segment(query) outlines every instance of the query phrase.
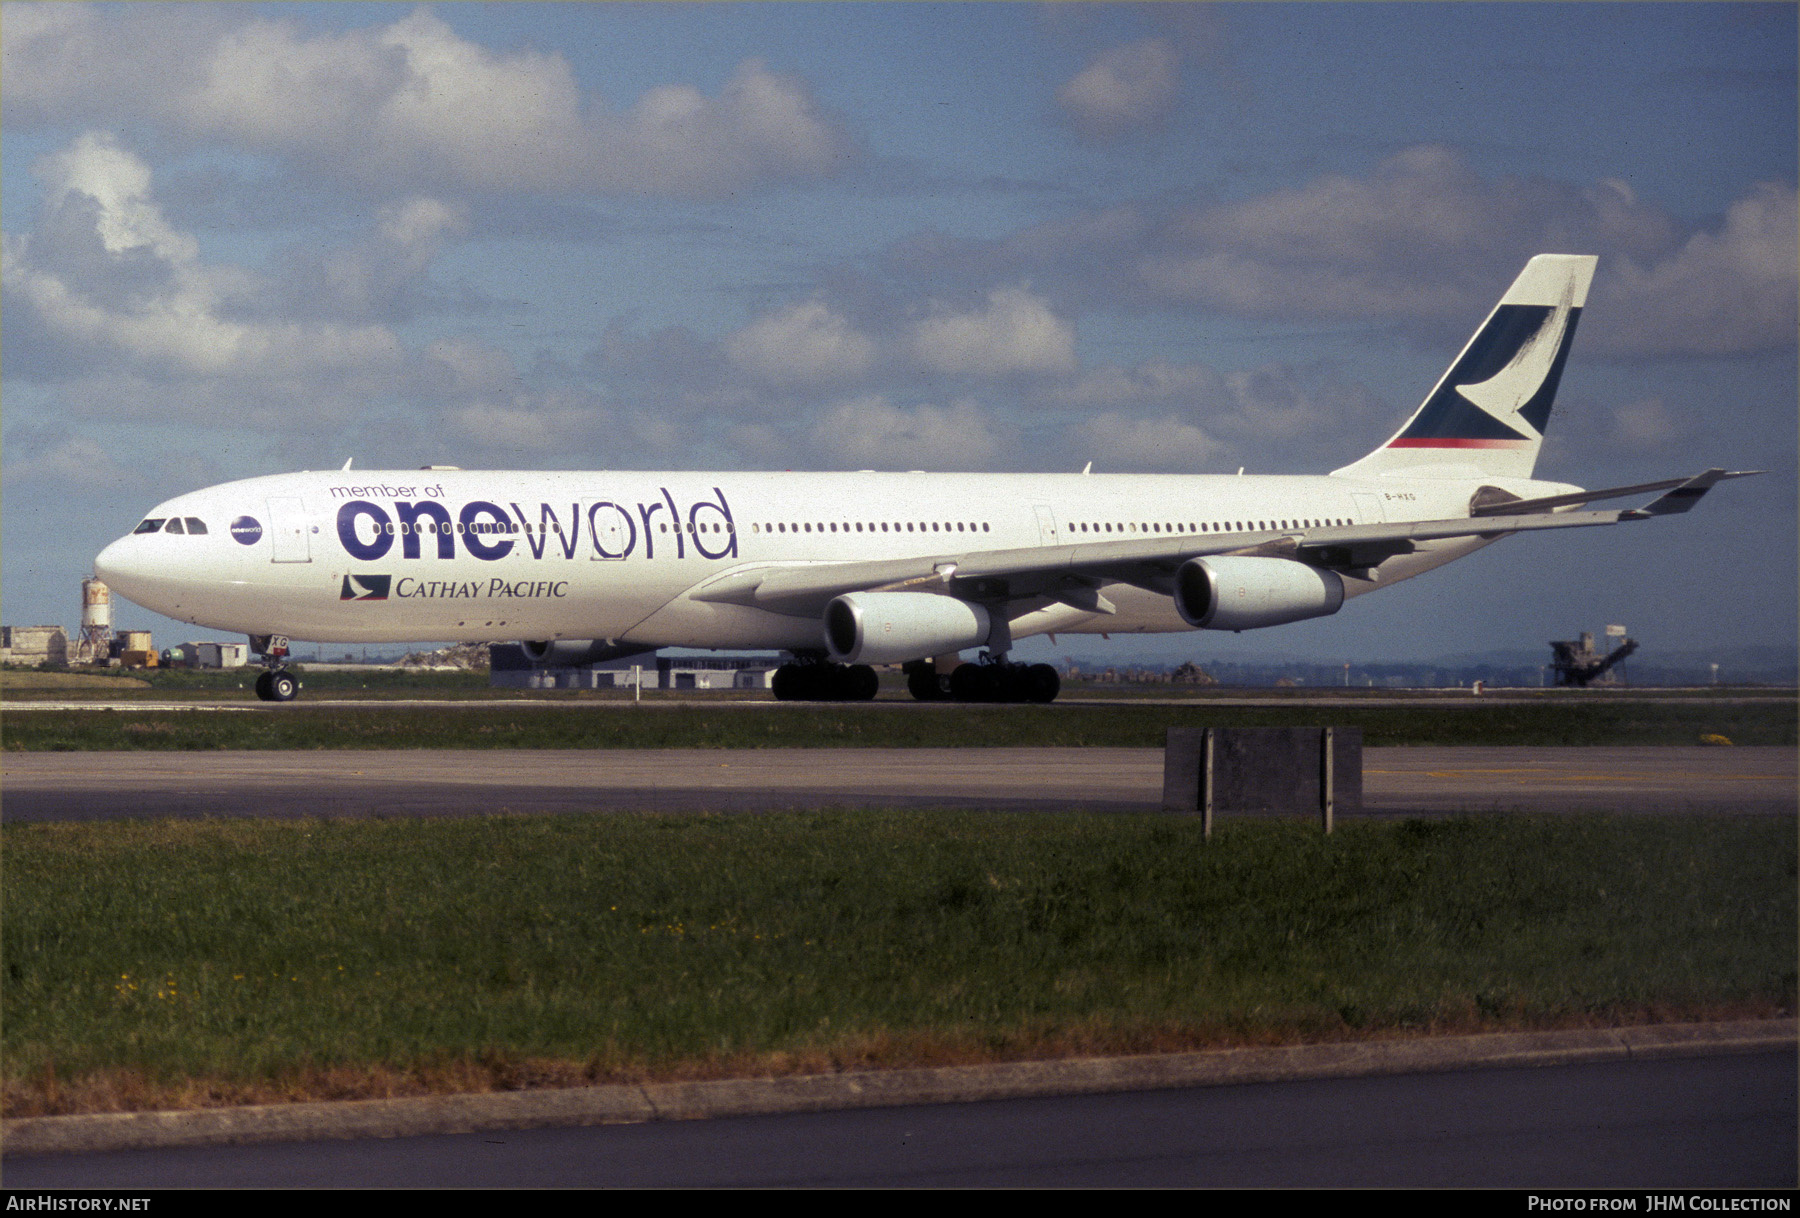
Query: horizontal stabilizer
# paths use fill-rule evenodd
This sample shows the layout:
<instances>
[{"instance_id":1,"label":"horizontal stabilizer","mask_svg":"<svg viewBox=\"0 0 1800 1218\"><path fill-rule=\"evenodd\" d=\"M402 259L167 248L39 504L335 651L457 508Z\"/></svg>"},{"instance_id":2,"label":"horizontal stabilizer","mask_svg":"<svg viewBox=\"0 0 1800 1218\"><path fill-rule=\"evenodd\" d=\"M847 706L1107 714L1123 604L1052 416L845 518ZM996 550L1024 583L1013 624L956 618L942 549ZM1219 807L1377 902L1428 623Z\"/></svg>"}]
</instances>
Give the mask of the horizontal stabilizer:
<instances>
[{"instance_id":1,"label":"horizontal stabilizer","mask_svg":"<svg viewBox=\"0 0 1800 1218\"><path fill-rule=\"evenodd\" d=\"M1648 483L1576 492L1530 499L1518 499L1480 504L1471 509L1471 517L1511 516L1549 510L1554 508L1665 490L1686 491L1684 499L1686 506L1672 506L1652 513L1655 503L1641 510L1649 514L1665 514L1687 510L1698 498L1719 481L1756 475L1765 471L1729 471L1710 469L1695 477L1667 479ZM1672 494L1654 502L1659 503L1672 498Z\"/></svg>"}]
</instances>

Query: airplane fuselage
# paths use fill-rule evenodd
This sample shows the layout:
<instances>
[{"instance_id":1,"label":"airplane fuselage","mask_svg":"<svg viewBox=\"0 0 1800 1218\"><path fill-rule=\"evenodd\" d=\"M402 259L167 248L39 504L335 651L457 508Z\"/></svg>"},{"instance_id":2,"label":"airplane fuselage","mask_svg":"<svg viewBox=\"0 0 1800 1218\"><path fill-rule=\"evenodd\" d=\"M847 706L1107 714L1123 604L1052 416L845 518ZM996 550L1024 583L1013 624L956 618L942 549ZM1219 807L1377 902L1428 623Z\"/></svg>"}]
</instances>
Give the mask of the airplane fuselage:
<instances>
[{"instance_id":1,"label":"airplane fuselage","mask_svg":"<svg viewBox=\"0 0 1800 1218\"><path fill-rule=\"evenodd\" d=\"M1465 515L1477 487L1498 484L1523 498L1572 488L1522 479L1050 474L571 472L418 470L293 473L225 484L165 501L146 520L181 519L184 532L136 532L109 546L96 565L103 578L132 600L174 618L217 629L336 642L472 641L602 638L670 647L819 648L819 618L689 597L718 576L759 567L875 561L1134 540L1293 532ZM1099 614L1057 601L1025 602L1009 609L1014 638L1047 631L1140 632L1190 630L1165 595L1115 582L1100 589L1117 611ZM1383 563L1375 579L1348 581L1347 596L1421 573L1487 543L1483 538L1432 541Z\"/></svg>"}]
</instances>

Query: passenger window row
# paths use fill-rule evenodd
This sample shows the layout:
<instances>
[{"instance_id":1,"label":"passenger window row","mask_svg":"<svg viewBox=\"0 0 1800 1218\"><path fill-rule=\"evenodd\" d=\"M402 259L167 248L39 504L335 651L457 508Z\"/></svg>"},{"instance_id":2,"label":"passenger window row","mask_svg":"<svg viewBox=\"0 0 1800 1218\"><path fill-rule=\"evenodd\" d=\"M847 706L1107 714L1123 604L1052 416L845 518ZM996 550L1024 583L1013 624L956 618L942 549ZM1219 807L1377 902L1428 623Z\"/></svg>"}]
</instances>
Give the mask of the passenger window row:
<instances>
[{"instance_id":1,"label":"passenger window row","mask_svg":"<svg viewBox=\"0 0 1800 1218\"><path fill-rule=\"evenodd\" d=\"M1073 522L1070 527L1071 532L1103 534L1181 534L1243 532L1345 526L1352 522L1344 518L1307 518L1266 521L1180 522ZM814 533L991 532L989 523L933 522L820 522L774 522L752 523L752 532L761 534Z\"/></svg>"},{"instance_id":2,"label":"passenger window row","mask_svg":"<svg viewBox=\"0 0 1800 1218\"><path fill-rule=\"evenodd\" d=\"M1082 533L1149 533L1160 534L1262 531L1349 525L1347 518L1289 520L1205 522L1075 522L1071 531ZM989 523L960 522L882 522L788 522L752 524L752 533L860 533L991 532ZM198 517L145 518L134 530L134 534L163 533L197 535L209 533L206 524ZM689 522L682 531L718 534L736 531L728 525ZM478 522L467 527L470 532L517 532L511 523ZM437 533L440 529L427 520L409 528L406 524L388 526L390 532ZM543 532L526 524L523 532ZM665 523L658 527L666 534L670 527ZM549 530L560 532L559 524Z\"/></svg>"},{"instance_id":3,"label":"passenger window row","mask_svg":"<svg viewBox=\"0 0 1800 1218\"><path fill-rule=\"evenodd\" d=\"M1304 528L1347 526L1351 521L1341 518L1310 518L1254 521L1196 522L1119 522L1077 522L1072 527L1075 532L1089 533L1161 533L1165 534L1242 532L1284 530Z\"/></svg>"},{"instance_id":4,"label":"passenger window row","mask_svg":"<svg viewBox=\"0 0 1800 1218\"><path fill-rule=\"evenodd\" d=\"M134 535L161 532L172 534L204 535L208 533L208 527L199 517L172 517L170 518L146 518L133 531Z\"/></svg>"},{"instance_id":5,"label":"passenger window row","mask_svg":"<svg viewBox=\"0 0 1800 1218\"><path fill-rule=\"evenodd\" d=\"M991 532L991 526L986 523L952 521L882 522L803 522L792 523L784 522L752 524L752 533L862 533Z\"/></svg>"}]
</instances>

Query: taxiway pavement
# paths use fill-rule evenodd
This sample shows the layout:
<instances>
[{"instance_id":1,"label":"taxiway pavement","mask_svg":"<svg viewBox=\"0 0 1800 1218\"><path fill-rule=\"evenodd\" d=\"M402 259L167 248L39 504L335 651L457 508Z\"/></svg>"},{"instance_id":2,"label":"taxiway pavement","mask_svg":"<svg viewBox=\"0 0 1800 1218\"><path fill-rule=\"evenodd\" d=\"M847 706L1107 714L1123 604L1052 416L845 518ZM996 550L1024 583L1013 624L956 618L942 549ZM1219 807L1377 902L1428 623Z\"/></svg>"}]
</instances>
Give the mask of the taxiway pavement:
<instances>
[{"instance_id":1,"label":"taxiway pavement","mask_svg":"<svg viewBox=\"0 0 1800 1218\"><path fill-rule=\"evenodd\" d=\"M902 749L830 748L745 750L405 750L9 753L0 758L0 819L10 822L193 816L386 816L610 810L743 812L831 806L956 806L1000 809L1144 812L1160 809L1163 757L1161 749L1093 748ZM1795 815L1800 779L1796 750L1783 747L1409 747L1364 750L1364 815L1405 816L1478 812Z\"/></svg>"}]
</instances>

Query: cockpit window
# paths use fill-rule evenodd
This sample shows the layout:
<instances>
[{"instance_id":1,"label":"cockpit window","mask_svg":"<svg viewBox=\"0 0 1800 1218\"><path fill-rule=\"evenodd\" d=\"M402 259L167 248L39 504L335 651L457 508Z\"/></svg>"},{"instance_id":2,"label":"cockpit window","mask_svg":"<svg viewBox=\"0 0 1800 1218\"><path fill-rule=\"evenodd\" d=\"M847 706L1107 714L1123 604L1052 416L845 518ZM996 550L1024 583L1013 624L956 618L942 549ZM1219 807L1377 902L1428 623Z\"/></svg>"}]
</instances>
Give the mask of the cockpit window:
<instances>
[{"instance_id":1,"label":"cockpit window","mask_svg":"<svg viewBox=\"0 0 1800 1218\"><path fill-rule=\"evenodd\" d=\"M166 534L183 534L185 531L181 518L169 518L164 530Z\"/></svg>"},{"instance_id":2,"label":"cockpit window","mask_svg":"<svg viewBox=\"0 0 1800 1218\"><path fill-rule=\"evenodd\" d=\"M187 533L191 535L202 534L206 534L208 531L207 527L201 519L193 517L187 517L185 520L187 527Z\"/></svg>"},{"instance_id":3,"label":"cockpit window","mask_svg":"<svg viewBox=\"0 0 1800 1218\"><path fill-rule=\"evenodd\" d=\"M147 518L134 530L134 534L144 534L156 532L160 530L164 522L163 518Z\"/></svg>"}]
</instances>

